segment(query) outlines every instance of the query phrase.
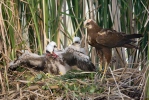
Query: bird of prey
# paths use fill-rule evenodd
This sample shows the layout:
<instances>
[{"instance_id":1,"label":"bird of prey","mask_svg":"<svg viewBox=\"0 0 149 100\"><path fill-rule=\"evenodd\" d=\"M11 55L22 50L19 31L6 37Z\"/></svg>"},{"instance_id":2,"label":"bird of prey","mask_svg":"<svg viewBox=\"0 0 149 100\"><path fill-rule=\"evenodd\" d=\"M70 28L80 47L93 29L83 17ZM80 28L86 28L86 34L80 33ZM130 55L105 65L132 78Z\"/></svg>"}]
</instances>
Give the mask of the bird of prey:
<instances>
[{"instance_id":1,"label":"bird of prey","mask_svg":"<svg viewBox=\"0 0 149 100\"><path fill-rule=\"evenodd\" d=\"M54 41L52 41L46 46L50 45L54 47L54 51L57 51L58 50L57 45Z\"/></svg>"},{"instance_id":2,"label":"bird of prey","mask_svg":"<svg viewBox=\"0 0 149 100\"><path fill-rule=\"evenodd\" d=\"M33 53L25 53L16 60L10 63L10 69L15 69L17 66L24 65L24 64L28 66L26 67L29 67L46 72L57 75L59 74L61 75L66 74L66 72L73 68L70 66L74 66L75 65L82 70L87 71L94 71L95 69L95 67L89 59L89 57L83 53L82 52L83 49L80 49L80 45L79 43L77 44L78 39L74 40L73 44L63 51L57 49L57 47L56 43L52 41L52 42L49 43L46 48L46 54L42 55L40 55Z\"/></svg>"},{"instance_id":3,"label":"bird of prey","mask_svg":"<svg viewBox=\"0 0 149 100\"><path fill-rule=\"evenodd\" d=\"M74 37L72 45L71 45L66 48L65 49L63 53L62 54L63 60L70 66L78 66L76 67L84 71L95 71L96 69L94 65L86 54L85 51L85 49L83 48L81 48L80 43L80 38L78 37Z\"/></svg>"},{"instance_id":4,"label":"bird of prey","mask_svg":"<svg viewBox=\"0 0 149 100\"><path fill-rule=\"evenodd\" d=\"M58 50L54 49L54 53L51 54L55 57L58 57L62 59L60 60L64 62L69 66L70 66L71 69L75 69L79 70L77 69L84 71L94 71L96 70L95 67L92 62L91 62L89 58L85 53L85 49L83 48L81 48L80 43L80 38L78 37L74 37L73 39L73 43L64 50ZM49 42L49 44L50 46L48 46L47 46L48 48L46 50L47 52L51 50L51 48L49 47L51 46L50 44ZM55 44L57 43L52 43ZM54 45L53 46L54 48Z\"/></svg>"},{"instance_id":5,"label":"bird of prey","mask_svg":"<svg viewBox=\"0 0 149 100\"><path fill-rule=\"evenodd\" d=\"M72 45L75 46L76 49L82 53L87 55L87 53L85 49L83 48L81 48L81 42L80 37L75 37L74 36Z\"/></svg>"},{"instance_id":6,"label":"bird of prey","mask_svg":"<svg viewBox=\"0 0 149 100\"><path fill-rule=\"evenodd\" d=\"M52 41L52 43L49 43L46 48L46 54L49 55L48 58L53 58L48 61L49 62L50 62L48 67L48 69L50 65L52 66L49 68L54 68L52 69L56 68L58 68L56 69L60 72L59 73L63 75L63 74L67 74L65 73L71 69L69 65L65 62L63 61L65 60L63 60L61 55L62 51L58 50L57 47L56 43Z\"/></svg>"},{"instance_id":7,"label":"bird of prey","mask_svg":"<svg viewBox=\"0 0 149 100\"><path fill-rule=\"evenodd\" d=\"M8 68L12 69L16 68L18 66L23 65L27 65L27 67L30 67L35 69L40 70L46 73L50 73L56 75L61 75L66 74L66 72L70 70L70 67L64 62L54 53L54 48L55 50L54 46L49 44L48 46L47 44L46 50L46 54L42 55L41 56L34 53L25 53L21 56L15 61L10 63L10 67Z\"/></svg>"},{"instance_id":8,"label":"bird of prey","mask_svg":"<svg viewBox=\"0 0 149 100\"><path fill-rule=\"evenodd\" d=\"M50 46L54 46L52 48L54 47L54 52L57 56L58 54L60 58L62 58L61 55L62 52L63 54L63 50L59 50L57 47L57 44L53 41L52 41L47 45L46 49L48 49L49 48L50 50ZM48 46L49 46L49 47L48 48ZM54 54L53 53L53 55L54 55Z\"/></svg>"},{"instance_id":9,"label":"bird of prey","mask_svg":"<svg viewBox=\"0 0 149 100\"><path fill-rule=\"evenodd\" d=\"M90 60L88 56L87 56L84 48L81 48L80 43L81 42L79 37L75 37L74 36L73 41L72 45L71 45L66 48L64 49L66 50L58 50L57 47L56 43L54 42L53 41L48 44L46 48L46 52L47 52L46 54L51 56L57 59L58 57L59 61L63 62L67 69L79 69L83 71L94 71L96 70L94 65Z\"/></svg>"},{"instance_id":10,"label":"bird of prey","mask_svg":"<svg viewBox=\"0 0 149 100\"><path fill-rule=\"evenodd\" d=\"M86 19L84 23L84 27L87 28L87 40L88 44L92 46L93 47L95 47L98 57L99 55L100 63L100 70L102 70L102 65L104 65L105 66L103 76L104 78L104 75L106 72L107 67L109 64L111 60L112 52L112 48L118 47L135 48L139 48L132 43L136 42L132 39L137 38L139 38L143 36L140 34L126 34L122 32L118 32L114 30L110 29L104 29L100 27L91 19Z\"/></svg>"}]
</instances>

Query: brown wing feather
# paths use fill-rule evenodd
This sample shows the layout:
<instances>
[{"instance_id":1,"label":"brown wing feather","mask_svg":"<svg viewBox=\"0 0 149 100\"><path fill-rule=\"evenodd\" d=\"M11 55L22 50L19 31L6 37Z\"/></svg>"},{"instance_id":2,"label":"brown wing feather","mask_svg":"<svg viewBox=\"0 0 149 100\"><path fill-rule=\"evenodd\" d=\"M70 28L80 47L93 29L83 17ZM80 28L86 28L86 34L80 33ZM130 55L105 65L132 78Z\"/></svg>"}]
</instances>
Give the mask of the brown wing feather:
<instances>
[{"instance_id":1,"label":"brown wing feather","mask_svg":"<svg viewBox=\"0 0 149 100\"><path fill-rule=\"evenodd\" d=\"M119 47L126 47L131 48L129 47L133 48L137 46L134 45L130 43L134 43L134 40L131 39L143 37L142 36L141 34L130 34L130 35L120 32L118 32L114 30L106 29L104 29L97 33L98 35L96 39L96 41L97 43L110 48Z\"/></svg>"},{"instance_id":2,"label":"brown wing feather","mask_svg":"<svg viewBox=\"0 0 149 100\"><path fill-rule=\"evenodd\" d=\"M124 40L124 38L123 34L119 33L114 30L106 29L101 30L99 33L98 31L98 35L96 39L97 43L101 44L107 47L115 47L119 41L120 42L123 38Z\"/></svg>"}]
</instances>

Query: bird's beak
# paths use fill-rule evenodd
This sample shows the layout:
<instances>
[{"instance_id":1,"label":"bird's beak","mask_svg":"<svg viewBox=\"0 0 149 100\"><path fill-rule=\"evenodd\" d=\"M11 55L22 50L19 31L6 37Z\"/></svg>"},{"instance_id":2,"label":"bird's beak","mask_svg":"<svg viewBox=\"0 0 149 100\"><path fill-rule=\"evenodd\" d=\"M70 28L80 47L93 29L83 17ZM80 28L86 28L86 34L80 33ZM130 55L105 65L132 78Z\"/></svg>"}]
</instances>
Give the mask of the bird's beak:
<instances>
[{"instance_id":1,"label":"bird's beak","mask_svg":"<svg viewBox=\"0 0 149 100\"><path fill-rule=\"evenodd\" d=\"M54 53L52 52L46 51L46 55L49 56L50 56Z\"/></svg>"}]
</instances>

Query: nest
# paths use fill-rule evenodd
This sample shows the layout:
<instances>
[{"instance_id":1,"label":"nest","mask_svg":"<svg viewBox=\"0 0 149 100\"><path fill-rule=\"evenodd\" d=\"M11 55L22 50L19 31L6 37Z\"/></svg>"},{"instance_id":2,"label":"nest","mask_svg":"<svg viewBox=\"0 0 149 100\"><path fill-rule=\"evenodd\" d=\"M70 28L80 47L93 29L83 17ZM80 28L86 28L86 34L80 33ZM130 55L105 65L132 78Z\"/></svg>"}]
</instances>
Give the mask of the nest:
<instances>
[{"instance_id":1,"label":"nest","mask_svg":"<svg viewBox=\"0 0 149 100\"><path fill-rule=\"evenodd\" d=\"M78 99L85 100L122 100L132 100L132 99L136 100L140 100L144 95L145 79L145 70L141 70L141 71L137 68L134 69L130 68L124 69L126 68L122 68L112 71L110 67L103 81L100 80L102 75L102 73L98 72L89 72L75 71L71 71L67 72L67 74L61 76L59 75L50 75L52 74L37 71L30 68L19 67L16 71L12 71L10 70L8 75L8 79L5 83L4 80L6 78L2 77L1 83L3 83L1 86L3 87L0 91L2 94L0 95L0 99L6 99L10 100L14 99L27 100L27 99L32 100L67 100L71 99L78 100ZM0 76L4 76L4 72L0 74L2 75ZM9 88L8 92L4 91Z\"/></svg>"}]
</instances>

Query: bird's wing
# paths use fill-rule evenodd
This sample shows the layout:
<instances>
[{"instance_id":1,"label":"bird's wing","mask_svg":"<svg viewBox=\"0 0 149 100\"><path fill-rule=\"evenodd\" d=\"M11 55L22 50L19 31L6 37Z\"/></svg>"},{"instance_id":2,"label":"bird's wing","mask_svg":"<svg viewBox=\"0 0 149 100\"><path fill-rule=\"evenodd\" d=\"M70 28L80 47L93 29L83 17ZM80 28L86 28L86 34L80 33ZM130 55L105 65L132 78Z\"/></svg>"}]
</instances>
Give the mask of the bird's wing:
<instances>
[{"instance_id":1,"label":"bird's wing","mask_svg":"<svg viewBox=\"0 0 149 100\"><path fill-rule=\"evenodd\" d=\"M18 66L25 64L28 65L27 67L36 69L41 71L45 71L43 72L48 73L46 72L57 75L61 74L65 74L69 69L70 71L70 67L64 63L61 59L62 58L53 58L52 56L40 55L42 56L32 53L25 53L21 56L17 59L17 60L10 63L10 67L8 68L13 69L14 69Z\"/></svg>"},{"instance_id":2,"label":"bird's wing","mask_svg":"<svg viewBox=\"0 0 149 100\"><path fill-rule=\"evenodd\" d=\"M101 30L99 33L98 31L98 35L96 39L96 42L104 46L109 47L113 47L117 46L117 44L124 38L123 34L125 33L119 33L114 30L106 29Z\"/></svg>"},{"instance_id":3,"label":"bird's wing","mask_svg":"<svg viewBox=\"0 0 149 100\"><path fill-rule=\"evenodd\" d=\"M65 60L67 64L71 66L78 65L76 66L82 70L87 71L94 71L95 70L95 66L94 65L90 60L88 56L82 53L81 52L74 49L73 46L70 46L66 48L65 51L62 56L63 56L64 62Z\"/></svg>"},{"instance_id":4,"label":"bird's wing","mask_svg":"<svg viewBox=\"0 0 149 100\"><path fill-rule=\"evenodd\" d=\"M80 50L83 54L87 55L87 53L85 49L86 48L80 48Z\"/></svg>"},{"instance_id":5,"label":"bird's wing","mask_svg":"<svg viewBox=\"0 0 149 100\"><path fill-rule=\"evenodd\" d=\"M134 43L135 41L131 39L143 37L142 36L141 34L126 34L122 32L118 32L114 30L108 29L102 29L101 31L97 33L98 35L96 39L96 42L101 45L111 48L116 47L125 47L132 48L137 47L131 43Z\"/></svg>"},{"instance_id":6,"label":"bird's wing","mask_svg":"<svg viewBox=\"0 0 149 100\"><path fill-rule=\"evenodd\" d=\"M43 69L43 68L45 64L45 55L42 55L42 56L32 53L24 53L23 55L18 58L18 59L13 62L10 63L10 69L12 69L16 68L16 67L21 65L24 64L31 65L28 67L33 67L39 69L37 68L42 69Z\"/></svg>"}]
</instances>

